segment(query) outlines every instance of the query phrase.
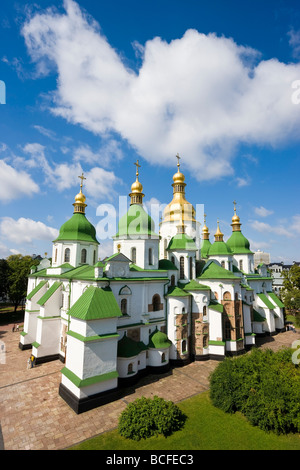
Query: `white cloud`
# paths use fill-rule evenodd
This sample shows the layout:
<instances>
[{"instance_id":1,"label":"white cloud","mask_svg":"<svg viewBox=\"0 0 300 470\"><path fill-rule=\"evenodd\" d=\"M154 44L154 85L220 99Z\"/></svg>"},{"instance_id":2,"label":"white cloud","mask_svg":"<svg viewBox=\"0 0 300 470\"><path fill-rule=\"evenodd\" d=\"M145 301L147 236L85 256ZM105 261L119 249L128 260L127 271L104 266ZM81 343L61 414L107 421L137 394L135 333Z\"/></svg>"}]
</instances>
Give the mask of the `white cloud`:
<instances>
[{"instance_id":1,"label":"white cloud","mask_svg":"<svg viewBox=\"0 0 300 470\"><path fill-rule=\"evenodd\" d=\"M34 194L39 192L39 188L37 184L33 181L30 175L24 171L18 171L13 167L7 164L4 160L0 160L0 176L1 198L1 202L8 202L12 200L18 199L25 196L31 196Z\"/></svg>"},{"instance_id":2,"label":"white cloud","mask_svg":"<svg viewBox=\"0 0 300 470\"><path fill-rule=\"evenodd\" d=\"M300 121L299 108L291 102L291 85L300 75L300 64L284 64L275 59L260 61L260 54L252 49L240 46L231 39L210 34L206 35L189 29L182 38L167 42L157 37L138 47L141 65L137 73L129 69L101 33L99 25L82 13L77 3L72 0L64 0L65 14L59 14L55 9L49 9L30 18L24 26L23 33L29 53L43 74L54 66L58 72L57 89L54 95L52 113L106 138L111 132L116 133L131 144L140 155L154 164L173 164L175 153L183 154L185 166L190 168L198 179L209 179L234 174L232 166L236 150L239 143L276 145L286 139L297 138Z\"/></svg>"},{"instance_id":3,"label":"white cloud","mask_svg":"<svg viewBox=\"0 0 300 470\"><path fill-rule=\"evenodd\" d=\"M238 187L242 187L250 185L250 178L237 177L236 179L237 185Z\"/></svg>"},{"instance_id":4,"label":"white cloud","mask_svg":"<svg viewBox=\"0 0 300 470\"><path fill-rule=\"evenodd\" d=\"M251 227L255 230L262 233L272 233L273 235L277 235L284 236L289 238L293 238L294 237L294 233L290 230L286 229L284 226L280 225L276 226L272 226L269 224L262 222L258 221L254 221L250 223Z\"/></svg>"},{"instance_id":5,"label":"white cloud","mask_svg":"<svg viewBox=\"0 0 300 470\"><path fill-rule=\"evenodd\" d=\"M57 229L50 227L46 226L44 223L30 219L24 218L20 218L16 220L10 217L2 217L0 224L0 230L2 237L4 237L8 240L17 244L24 243L30 243L34 240L44 240L51 241L57 237L59 233Z\"/></svg>"},{"instance_id":6,"label":"white cloud","mask_svg":"<svg viewBox=\"0 0 300 470\"><path fill-rule=\"evenodd\" d=\"M266 217L272 214L273 214L274 211L270 210L267 209L262 206L261 207L257 207L254 209L255 213L261 217Z\"/></svg>"}]
</instances>

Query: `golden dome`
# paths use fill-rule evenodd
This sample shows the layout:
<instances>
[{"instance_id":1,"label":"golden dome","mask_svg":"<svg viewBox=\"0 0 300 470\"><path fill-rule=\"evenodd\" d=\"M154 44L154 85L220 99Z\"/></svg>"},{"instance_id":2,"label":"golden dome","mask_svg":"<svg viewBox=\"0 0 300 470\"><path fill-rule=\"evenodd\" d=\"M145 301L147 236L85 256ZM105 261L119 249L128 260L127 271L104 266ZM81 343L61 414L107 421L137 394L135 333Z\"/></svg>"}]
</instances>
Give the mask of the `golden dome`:
<instances>
[{"instance_id":1,"label":"golden dome","mask_svg":"<svg viewBox=\"0 0 300 470\"><path fill-rule=\"evenodd\" d=\"M196 215L195 210L191 203L188 202L185 197L185 176L180 172L179 155L177 155L178 163L177 162L178 171L174 174L173 179L174 183L172 184L173 188L173 199L166 207L164 211L164 215L163 222L170 222L179 221L181 224L185 221L194 222L196 221L195 217Z\"/></svg>"},{"instance_id":2,"label":"golden dome","mask_svg":"<svg viewBox=\"0 0 300 470\"><path fill-rule=\"evenodd\" d=\"M236 213L236 201L233 202L234 206L234 216L232 218L232 223L231 225L233 229L233 231L240 231L240 229L241 225L239 216Z\"/></svg>"},{"instance_id":3,"label":"golden dome","mask_svg":"<svg viewBox=\"0 0 300 470\"><path fill-rule=\"evenodd\" d=\"M209 239L209 230L207 226L206 225L206 214L204 214L204 224L202 230L203 239Z\"/></svg>"},{"instance_id":4,"label":"golden dome","mask_svg":"<svg viewBox=\"0 0 300 470\"><path fill-rule=\"evenodd\" d=\"M138 178L139 176L139 169L141 166L140 167L139 162L137 159L137 162L133 164L136 166L136 181L132 184L131 189L130 198L131 196L131 205L134 204L142 204L142 202L144 195L142 192L143 191L143 187Z\"/></svg>"},{"instance_id":5,"label":"golden dome","mask_svg":"<svg viewBox=\"0 0 300 470\"><path fill-rule=\"evenodd\" d=\"M84 205L86 198L84 194L83 194L81 190L80 191L75 197L75 203L83 203Z\"/></svg>"},{"instance_id":6,"label":"golden dome","mask_svg":"<svg viewBox=\"0 0 300 470\"><path fill-rule=\"evenodd\" d=\"M85 178L82 172L82 175L78 177L81 179L80 191L75 197L75 203L73 204L74 208L74 213L85 213L85 207L87 207L87 205L85 203L86 198L84 194L82 192L83 180L85 180Z\"/></svg>"},{"instance_id":7,"label":"golden dome","mask_svg":"<svg viewBox=\"0 0 300 470\"><path fill-rule=\"evenodd\" d=\"M215 234L215 241L223 241L223 237L224 235L221 231L219 225L219 219L217 222L217 230Z\"/></svg>"}]
</instances>

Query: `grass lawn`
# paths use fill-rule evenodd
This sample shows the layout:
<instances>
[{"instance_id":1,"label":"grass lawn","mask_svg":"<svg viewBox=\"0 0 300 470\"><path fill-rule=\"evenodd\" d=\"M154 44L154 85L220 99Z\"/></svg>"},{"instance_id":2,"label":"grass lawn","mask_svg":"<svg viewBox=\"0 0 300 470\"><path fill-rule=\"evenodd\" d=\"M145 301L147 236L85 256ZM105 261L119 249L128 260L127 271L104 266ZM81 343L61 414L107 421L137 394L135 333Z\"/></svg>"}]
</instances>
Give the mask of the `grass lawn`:
<instances>
[{"instance_id":1,"label":"grass lawn","mask_svg":"<svg viewBox=\"0 0 300 470\"><path fill-rule=\"evenodd\" d=\"M100 435L71 448L71 450L300 450L300 434L294 434L278 436L273 433L268 433L250 425L240 413L229 415L211 405L209 397L209 392L205 392L182 402L178 405L188 418L183 429L166 438L160 436L136 442L122 437L114 430Z\"/></svg>"}]
</instances>

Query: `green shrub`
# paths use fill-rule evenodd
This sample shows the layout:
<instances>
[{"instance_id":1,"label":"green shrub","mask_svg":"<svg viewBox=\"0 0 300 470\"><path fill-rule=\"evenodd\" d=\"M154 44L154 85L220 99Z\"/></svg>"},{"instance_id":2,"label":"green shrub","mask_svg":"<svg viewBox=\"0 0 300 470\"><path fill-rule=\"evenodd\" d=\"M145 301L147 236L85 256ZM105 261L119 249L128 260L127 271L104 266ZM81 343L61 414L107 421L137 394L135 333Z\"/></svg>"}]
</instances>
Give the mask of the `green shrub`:
<instances>
[{"instance_id":1,"label":"green shrub","mask_svg":"<svg viewBox=\"0 0 300 470\"><path fill-rule=\"evenodd\" d=\"M227 412L241 411L251 423L266 431L271 430L279 433L300 432L300 370L291 360L291 350L286 349L276 352L265 350L254 349L251 353L234 359L227 359L218 365L210 378L210 395L213 405Z\"/></svg>"},{"instance_id":2,"label":"green shrub","mask_svg":"<svg viewBox=\"0 0 300 470\"><path fill-rule=\"evenodd\" d=\"M160 434L167 436L171 434L175 431L181 429L184 424L186 417L181 411L173 402L154 396L153 399L144 397L137 399L132 403L131 402L122 413L119 420L118 429L119 433L123 436L130 439L137 440L143 439Z\"/></svg>"}]
</instances>

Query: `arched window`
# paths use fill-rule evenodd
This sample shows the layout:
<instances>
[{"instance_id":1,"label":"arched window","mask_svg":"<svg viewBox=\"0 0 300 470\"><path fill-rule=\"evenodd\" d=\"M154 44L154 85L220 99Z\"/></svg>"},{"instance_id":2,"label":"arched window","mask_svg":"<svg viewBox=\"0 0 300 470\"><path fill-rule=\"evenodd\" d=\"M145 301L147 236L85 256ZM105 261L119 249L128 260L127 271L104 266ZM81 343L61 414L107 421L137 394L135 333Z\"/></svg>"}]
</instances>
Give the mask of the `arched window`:
<instances>
[{"instance_id":1,"label":"arched window","mask_svg":"<svg viewBox=\"0 0 300 470\"><path fill-rule=\"evenodd\" d=\"M206 316L207 314L207 308L205 305L203 308L203 316Z\"/></svg>"},{"instance_id":2,"label":"arched window","mask_svg":"<svg viewBox=\"0 0 300 470\"><path fill-rule=\"evenodd\" d=\"M181 346L182 353L185 353L187 350L187 341L185 340L183 340Z\"/></svg>"},{"instance_id":3,"label":"arched window","mask_svg":"<svg viewBox=\"0 0 300 470\"><path fill-rule=\"evenodd\" d=\"M239 269L242 270L243 270L243 260L240 260L239 263Z\"/></svg>"},{"instance_id":4,"label":"arched window","mask_svg":"<svg viewBox=\"0 0 300 470\"><path fill-rule=\"evenodd\" d=\"M231 295L229 291L225 291L223 295L223 300L231 300Z\"/></svg>"},{"instance_id":5,"label":"arched window","mask_svg":"<svg viewBox=\"0 0 300 470\"><path fill-rule=\"evenodd\" d=\"M184 256L180 257L180 279L184 279L184 257L182 257Z\"/></svg>"},{"instance_id":6,"label":"arched window","mask_svg":"<svg viewBox=\"0 0 300 470\"><path fill-rule=\"evenodd\" d=\"M225 261L223 261L225 260L221 261L221 264L222 268L225 268Z\"/></svg>"},{"instance_id":7,"label":"arched window","mask_svg":"<svg viewBox=\"0 0 300 470\"><path fill-rule=\"evenodd\" d=\"M161 303L160 296L157 294L155 294L152 299L152 301L153 311L157 311L161 310Z\"/></svg>"},{"instance_id":8,"label":"arched window","mask_svg":"<svg viewBox=\"0 0 300 470\"><path fill-rule=\"evenodd\" d=\"M134 246L131 250L131 259L132 263L134 263L135 265L136 261L136 249Z\"/></svg>"},{"instance_id":9,"label":"arched window","mask_svg":"<svg viewBox=\"0 0 300 470\"><path fill-rule=\"evenodd\" d=\"M192 279L193 277L193 259L191 256L189 259L189 278Z\"/></svg>"},{"instance_id":10,"label":"arched window","mask_svg":"<svg viewBox=\"0 0 300 470\"><path fill-rule=\"evenodd\" d=\"M85 264L87 259L87 251L86 249L82 249L81 254L81 264Z\"/></svg>"},{"instance_id":11,"label":"arched window","mask_svg":"<svg viewBox=\"0 0 300 470\"><path fill-rule=\"evenodd\" d=\"M171 258L171 262L175 265L175 258L173 255Z\"/></svg>"},{"instance_id":12,"label":"arched window","mask_svg":"<svg viewBox=\"0 0 300 470\"><path fill-rule=\"evenodd\" d=\"M127 313L127 299L122 299L121 302L121 311L122 315L126 315Z\"/></svg>"},{"instance_id":13,"label":"arched window","mask_svg":"<svg viewBox=\"0 0 300 470\"><path fill-rule=\"evenodd\" d=\"M203 336L203 348L207 348L208 346L208 335L204 335L206 336Z\"/></svg>"},{"instance_id":14,"label":"arched window","mask_svg":"<svg viewBox=\"0 0 300 470\"><path fill-rule=\"evenodd\" d=\"M68 248L65 249L64 257L64 261L65 263L69 263L70 261L70 249Z\"/></svg>"},{"instance_id":15,"label":"arched window","mask_svg":"<svg viewBox=\"0 0 300 470\"><path fill-rule=\"evenodd\" d=\"M133 363L129 363L131 364L128 364L128 374L134 373L133 372Z\"/></svg>"},{"instance_id":16,"label":"arched window","mask_svg":"<svg viewBox=\"0 0 300 470\"><path fill-rule=\"evenodd\" d=\"M93 266L96 262L96 250L94 250L93 255Z\"/></svg>"},{"instance_id":17,"label":"arched window","mask_svg":"<svg viewBox=\"0 0 300 470\"><path fill-rule=\"evenodd\" d=\"M152 248L149 248L148 256L149 258L148 263L149 261L149 265L153 265L153 252Z\"/></svg>"},{"instance_id":18,"label":"arched window","mask_svg":"<svg viewBox=\"0 0 300 470\"><path fill-rule=\"evenodd\" d=\"M173 274L171 277L171 285L172 287L175 286L175 277Z\"/></svg>"},{"instance_id":19,"label":"arched window","mask_svg":"<svg viewBox=\"0 0 300 470\"><path fill-rule=\"evenodd\" d=\"M57 261L57 257L58 251L56 247L55 252L55 264Z\"/></svg>"},{"instance_id":20,"label":"arched window","mask_svg":"<svg viewBox=\"0 0 300 470\"><path fill-rule=\"evenodd\" d=\"M162 353L161 360L162 363L166 361L165 357L165 353Z\"/></svg>"}]
</instances>

